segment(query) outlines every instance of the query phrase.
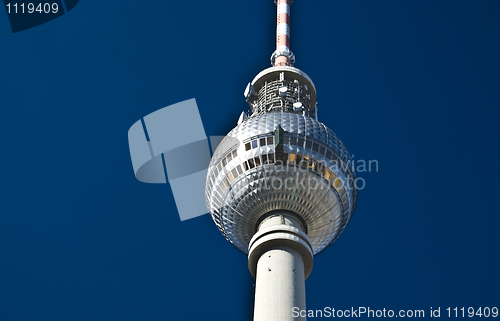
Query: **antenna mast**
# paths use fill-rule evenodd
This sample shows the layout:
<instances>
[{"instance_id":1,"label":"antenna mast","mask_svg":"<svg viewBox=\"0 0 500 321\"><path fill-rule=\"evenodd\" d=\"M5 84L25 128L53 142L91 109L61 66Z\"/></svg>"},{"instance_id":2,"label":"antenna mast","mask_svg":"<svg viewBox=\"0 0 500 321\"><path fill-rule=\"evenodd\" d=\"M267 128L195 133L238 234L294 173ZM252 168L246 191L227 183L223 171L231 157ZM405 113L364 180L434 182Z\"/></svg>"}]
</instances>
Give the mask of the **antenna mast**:
<instances>
[{"instance_id":1,"label":"antenna mast","mask_svg":"<svg viewBox=\"0 0 500 321\"><path fill-rule=\"evenodd\" d=\"M295 57L290 48L290 6L294 0L275 0L277 7L277 18L276 41L276 49L273 53L271 57L271 62L272 66L293 66L295 62Z\"/></svg>"}]
</instances>

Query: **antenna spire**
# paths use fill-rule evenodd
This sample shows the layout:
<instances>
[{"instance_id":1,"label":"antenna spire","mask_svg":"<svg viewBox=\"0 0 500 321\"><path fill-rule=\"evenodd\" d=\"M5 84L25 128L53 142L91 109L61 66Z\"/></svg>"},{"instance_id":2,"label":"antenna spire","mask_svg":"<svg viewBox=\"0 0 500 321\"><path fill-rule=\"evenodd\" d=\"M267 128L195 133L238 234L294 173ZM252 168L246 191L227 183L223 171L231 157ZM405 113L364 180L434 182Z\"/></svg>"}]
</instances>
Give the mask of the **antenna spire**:
<instances>
[{"instance_id":1,"label":"antenna spire","mask_svg":"<svg viewBox=\"0 0 500 321\"><path fill-rule=\"evenodd\" d=\"M277 7L277 15L276 48L271 57L271 64L274 66L293 66L295 62L295 57L289 48L290 44L290 6L294 0L275 0Z\"/></svg>"}]
</instances>

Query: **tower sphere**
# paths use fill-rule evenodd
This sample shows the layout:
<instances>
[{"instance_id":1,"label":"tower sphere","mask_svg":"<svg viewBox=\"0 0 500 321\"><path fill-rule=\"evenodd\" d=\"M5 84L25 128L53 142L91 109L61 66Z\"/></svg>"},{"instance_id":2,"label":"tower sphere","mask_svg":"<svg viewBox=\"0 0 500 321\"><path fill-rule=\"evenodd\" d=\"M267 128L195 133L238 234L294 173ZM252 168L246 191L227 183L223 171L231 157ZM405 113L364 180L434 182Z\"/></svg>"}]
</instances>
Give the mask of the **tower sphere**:
<instances>
[{"instance_id":1,"label":"tower sphere","mask_svg":"<svg viewBox=\"0 0 500 321\"><path fill-rule=\"evenodd\" d=\"M209 165L206 187L206 203L212 218L224 236L242 252L247 253L250 242L263 220L278 211L287 213L302 225L302 229L310 239L313 255L321 252L338 237L352 216L356 203L357 194L351 156L333 131L313 117L317 115L315 87L310 78L299 69L289 66L275 66L262 71L247 87L245 94L252 110L250 117L241 117L238 125L230 131L218 146Z\"/></svg>"}]
</instances>

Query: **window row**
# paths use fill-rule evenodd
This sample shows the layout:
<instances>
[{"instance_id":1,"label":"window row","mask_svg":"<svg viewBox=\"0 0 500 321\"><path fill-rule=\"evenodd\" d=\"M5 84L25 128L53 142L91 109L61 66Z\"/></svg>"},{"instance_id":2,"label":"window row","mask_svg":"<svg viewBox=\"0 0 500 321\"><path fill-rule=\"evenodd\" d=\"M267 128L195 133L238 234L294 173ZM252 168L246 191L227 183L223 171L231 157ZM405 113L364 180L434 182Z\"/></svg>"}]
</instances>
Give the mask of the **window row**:
<instances>
[{"instance_id":1,"label":"window row","mask_svg":"<svg viewBox=\"0 0 500 321\"><path fill-rule=\"evenodd\" d=\"M285 153L283 158L287 160L287 164L297 165L304 168L308 168L318 173L331 183L338 191L343 203L347 198L347 194L343 184L340 179L336 179L336 174L331 170L328 167L324 161L318 161L310 157L299 154L291 153L287 154Z\"/></svg>"},{"instance_id":2,"label":"window row","mask_svg":"<svg viewBox=\"0 0 500 321\"><path fill-rule=\"evenodd\" d=\"M303 138L295 136L289 136L287 135L283 137L283 144L286 145L295 146L311 150L319 154L336 163L339 168L347 175L347 169L349 168L349 164L345 163L343 159L338 157L333 151L318 143L311 140L307 140ZM245 146L245 151L268 145L273 145L274 141L274 137L264 137L262 138L258 138L246 143Z\"/></svg>"},{"instance_id":3,"label":"window row","mask_svg":"<svg viewBox=\"0 0 500 321\"><path fill-rule=\"evenodd\" d=\"M244 172L263 165L269 164L280 163L283 165L287 164L301 166L309 169L318 173L332 184L339 194L344 207L347 208L348 204L348 194L341 180L337 178L337 175L326 165L324 161L318 161L313 158L296 153L284 153L284 162L275 159L275 153L268 154L265 154L251 158L243 162L242 165L238 165L226 174L220 185L223 195L236 178ZM222 201L222 195L217 191L216 192L218 201ZM217 174L211 176L212 184L215 180Z\"/></svg>"},{"instance_id":4,"label":"window row","mask_svg":"<svg viewBox=\"0 0 500 321\"><path fill-rule=\"evenodd\" d=\"M237 157L237 153L236 149L231 152L228 153L222 160L214 170L214 177L218 177L217 176L228 163L233 159Z\"/></svg>"},{"instance_id":5,"label":"window row","mask_svg":"<svg viewBox=\"0 0 500 321\"><path fill-rule=\"evenodd\" d=\"M258 138L246 143L245 146L245 151L249 151L248 150L257 148L260 146L262 147L268 145L273 145L274 143L274 137L265 137L261 138Z\"/></svg>"}]
</instances>

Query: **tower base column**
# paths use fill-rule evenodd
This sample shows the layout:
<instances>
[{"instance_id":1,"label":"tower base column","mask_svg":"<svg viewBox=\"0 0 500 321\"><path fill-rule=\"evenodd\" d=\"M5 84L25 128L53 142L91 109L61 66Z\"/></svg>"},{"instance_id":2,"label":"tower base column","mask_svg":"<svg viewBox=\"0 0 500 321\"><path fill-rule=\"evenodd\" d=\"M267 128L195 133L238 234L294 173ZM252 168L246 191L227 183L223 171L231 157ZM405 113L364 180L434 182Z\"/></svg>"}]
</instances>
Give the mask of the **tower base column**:
<instances>
[{"instance_id":1,"label":"tower base column","mask_svg":"<svg viewBox=\"0 0 500 321\"><path fill-rule=\"evenodd\" d=\"M264 219L259 227L257 232L250 242L249 251L249 267L252 274L256 279L254 314L254 321L283 321L306 320L305 317L293 317L293 309L306 310L305 291L305 280L311 272L313 263L312 247L308 237L303 231L302 225L294 216L284 212L277 212Z\"/></svg>"}]
</instances>

